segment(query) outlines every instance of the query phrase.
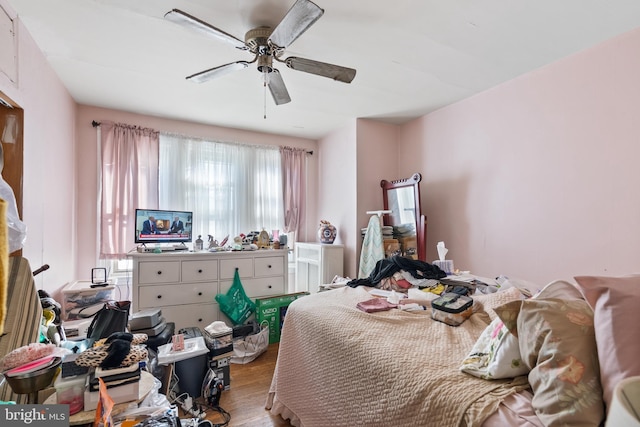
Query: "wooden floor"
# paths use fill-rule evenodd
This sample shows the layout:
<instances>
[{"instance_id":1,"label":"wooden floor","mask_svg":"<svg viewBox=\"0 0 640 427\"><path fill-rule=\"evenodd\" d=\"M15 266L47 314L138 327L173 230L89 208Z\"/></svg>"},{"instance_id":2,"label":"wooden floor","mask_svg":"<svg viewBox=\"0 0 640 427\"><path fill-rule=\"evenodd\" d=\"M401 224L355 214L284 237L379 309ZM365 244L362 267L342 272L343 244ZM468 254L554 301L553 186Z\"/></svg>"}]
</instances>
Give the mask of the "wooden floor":
<instances>
[{"instance_id":1,"label":"wooden floor","mask_svg":"<svg viewBox=\"0 0 640 427\"><path fill-rule=\"evenodd\" d=\"M230 413L231 417L229 426L238 427L281 427L290 426L289 422L278 416L273 416L265 407L266 400L276 362L278 350L278 343L270 345L267 351L261 355L254 361L247 364L230 364L230 390L223 391L220 400L220 407ZM209 409L207 419L214 424L224 422L222 416Z\"/></svg>"}]
</instances>

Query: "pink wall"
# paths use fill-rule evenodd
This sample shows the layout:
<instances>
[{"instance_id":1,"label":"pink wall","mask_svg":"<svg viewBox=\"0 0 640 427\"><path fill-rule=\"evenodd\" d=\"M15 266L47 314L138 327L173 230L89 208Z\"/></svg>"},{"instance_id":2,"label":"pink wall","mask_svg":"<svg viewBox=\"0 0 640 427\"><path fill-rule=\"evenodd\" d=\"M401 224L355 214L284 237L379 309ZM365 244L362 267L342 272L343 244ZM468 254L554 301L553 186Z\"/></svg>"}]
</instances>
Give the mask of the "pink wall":
<instances>
[{"instance_id":1,"label":"pink wall","mask_svg":"<svg viewBox=\"0 0 640 427\"><path fill-rule=\"evenodd\" d=\"M320 220L326 220L336 226L338 234L334 244L345 244L345 269L343 275L347 275L349 268L347 263L349 247L353 247L357 193L356 148L356 121L352 120L347 126L328 135L319 141L319 155L318 190L317 194L308 193L308 198L317 198L316 212L311 213L309 217L315 231L307 241L318 242L317 230Z\"/></svg>"},{"instance_id":2,"label":"pink wall","mask_svg":"<svg viewBox=\"0 0 640 427\"><path fill-rule=\"evenodd\" d=\"M444 240L456 267L489 277L504 274L537 282L542 285L554 279L568 279L581 274L617 275L637 272L640 264L640 194L634 186L640 181L640 156L638 102L640 98L640 29L626 34L411 122L400 129L400 161L410 168L421 167L423 171L422 202L428 216L428 259L436 259L435 245Z\"/></svg>"},{"instance_id":3,"label":"pink wall","mask_svg":"<svg viewBox=\"0 0 640 427\"><path fill-rule=\"evenodd\" d=\"M75 205L76 195L74 159L75 155L75 103L49 65L44 56L10 6L4 0L0 0L0 5L15 22L18 45L18 77L15 84L0 72L0 89L24 110L24 129L23 220L27 227L27 240L23 249L23 256L28 259L33 270L47 263L51 268L35 277L37 287L52 293L75 277L76 253ZM3 32L0 37L10 37Z\"/></svg>"},{"instance_id":4,"label":"pink wall","mask_svg":"<svg viewBox=\"0 0 640 427\"><path fill-rule=\"evenodd\" d=\"M406 176L398 176L397 126L364 119L357 119L347 126L328 135L320 141L320 158L318 180L318 201L316 227L320 219L326 219L338 228L338 236L335 243L345 245L344 256L344 275L356 279L362 241L360 229L367 226L369 217L366 211L383 209L382 194L380 183L381 179L396 179ZM309 241L318 241L317 237L313 236Z\"/></svg>"},{"instance_id":5,"label":"pink wall","mask_svg":"<svg viewBox=\"0 0 640 427\"><path fill-rule=\"evenodd\" d=\"M351 277L356 279L360 257L360 251L362 243L361 229L367 227L370 216L366 212L384 209L382 194L381 179L392 180L410 177L415 171L409 171L402 165L398 164L398 126L364 119L358 119L357 124L357 172L358 176L357 187L357 204L355 238L355 251L353 255L354 259L348 258L353 269Z\"/></svg>"}]
</instances>

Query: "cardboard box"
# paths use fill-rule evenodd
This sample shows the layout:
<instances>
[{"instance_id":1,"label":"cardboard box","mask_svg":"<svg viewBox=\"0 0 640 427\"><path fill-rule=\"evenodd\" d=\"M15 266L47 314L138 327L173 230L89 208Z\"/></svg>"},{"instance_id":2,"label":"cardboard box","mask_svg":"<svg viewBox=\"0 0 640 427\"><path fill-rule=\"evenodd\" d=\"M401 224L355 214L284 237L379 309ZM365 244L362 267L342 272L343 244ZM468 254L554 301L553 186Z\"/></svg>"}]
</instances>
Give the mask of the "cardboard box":
<instances>
[{"instance_id":1,"label":"cardboard box","mask_svg":"<svg viewBox=\"0 0 640 427\"><path fill-rule=\"evenodd\" d=\"M401 246L398 240L396 239L384 239L383 242L383 247L385 251L385 257L389 257L393 256L396 252L401 251Z\"/></svg>"},{"instance_id":2,"label":"cardboard box","mask_svg":"<svg viewBox=\"0 0 640 427\"><path fill-rule=\"evenodd\" d=\"M269 344L279 342L280 338L281 328L284 321L287 309L290 303L301 297L310 294L307 292L300 292L296 293L275 296L259 298L256 299L256 320L260 325L265 320L269 326Z\"/></svg>"}]
</instances>

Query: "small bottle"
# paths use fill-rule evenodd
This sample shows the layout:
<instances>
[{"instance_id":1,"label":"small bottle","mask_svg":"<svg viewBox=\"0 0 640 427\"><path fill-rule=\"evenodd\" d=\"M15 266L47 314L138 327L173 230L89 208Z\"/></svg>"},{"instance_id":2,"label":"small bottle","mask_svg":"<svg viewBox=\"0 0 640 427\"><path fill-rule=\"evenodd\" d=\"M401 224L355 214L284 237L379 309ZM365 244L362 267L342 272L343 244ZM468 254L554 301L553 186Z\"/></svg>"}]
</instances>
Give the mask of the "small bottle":
<instances>
[{"instance_id":1,"label":"small bottle","mask_svg":"<svg viewBox=\"0 0 640 427\"><path fill-rule=\"evenodd\" d=\"M194 249L196 251L202 251L203 249L203 240L201 239L201 235L198 235L198 237L195 242Z\"/></svg>"}]
</instances>

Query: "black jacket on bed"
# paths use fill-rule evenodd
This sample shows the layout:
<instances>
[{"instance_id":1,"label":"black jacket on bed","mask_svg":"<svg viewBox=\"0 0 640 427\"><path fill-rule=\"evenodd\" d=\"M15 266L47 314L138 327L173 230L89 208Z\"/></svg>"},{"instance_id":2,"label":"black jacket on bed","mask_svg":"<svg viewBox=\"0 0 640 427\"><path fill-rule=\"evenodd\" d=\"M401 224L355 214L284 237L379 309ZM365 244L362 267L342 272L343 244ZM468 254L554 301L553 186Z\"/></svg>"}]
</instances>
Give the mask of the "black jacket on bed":
<instances>
[{"instance_id":1,"label":"black jacket on bed","mask_svg":"<svg viewBox=\"0 0 640 427\"><path fill-rule=\"evenodd\" d=\"M441 279L448 275L437 266L422 261L400 256L394 256L392 257L383 259L377 262L373 270L368 278L354 279L346 284L351 287L366 286L374 287L378 284L385 278L393 276L396 272L403 271L407 271L414 277L418 279Z\"/></svg>"}]
</instances>

